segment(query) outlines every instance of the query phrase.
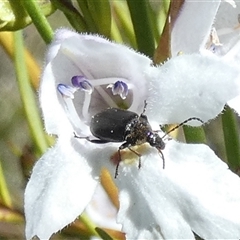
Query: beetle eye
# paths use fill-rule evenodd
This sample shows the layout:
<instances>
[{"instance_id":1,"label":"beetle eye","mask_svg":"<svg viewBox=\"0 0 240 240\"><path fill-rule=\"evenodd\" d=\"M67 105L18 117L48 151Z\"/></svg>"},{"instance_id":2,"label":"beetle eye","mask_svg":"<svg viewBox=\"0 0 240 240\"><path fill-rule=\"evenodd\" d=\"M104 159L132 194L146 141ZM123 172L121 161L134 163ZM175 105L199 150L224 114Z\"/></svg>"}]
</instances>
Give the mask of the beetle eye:
<instances>
[{"instance_id":1,"label":"beetle eye","mask_svg":"<svg viewBox=\"0 0 240 240\"><path fill-rule=\"evenodd\" d=\"M155 147L161 150L163 150L165 148L165 144L161 137L160 138L157 134L155 142L156 142L156 143Z\"/></svg>"},{"instance_id":2,"label":"beetle eye","mask_svg":"<svg viewBox=\"0 0 240 240\"><path fill-rule=\"evenodd\" d=\"M160 149L164 149L165 145L165 144L162 139L158 134L155 134L151 132L149 132L147 138L147 142L153 147L159 148Z\"/></svg>"}]
</instances>

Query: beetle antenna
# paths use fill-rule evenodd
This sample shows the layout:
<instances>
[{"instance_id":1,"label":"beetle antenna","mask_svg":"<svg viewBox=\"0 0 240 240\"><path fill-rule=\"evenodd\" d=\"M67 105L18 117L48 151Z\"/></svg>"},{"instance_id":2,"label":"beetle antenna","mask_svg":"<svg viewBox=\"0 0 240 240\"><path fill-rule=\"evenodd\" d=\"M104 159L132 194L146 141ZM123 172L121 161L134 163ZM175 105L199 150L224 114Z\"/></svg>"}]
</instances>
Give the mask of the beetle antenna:
<instances>
[{"instance_id":1,"label":"beetle antenna","mask_svg":"<svg viewBox=\"0 0 240 240\"><path fill-rule=\"evenodd\" d=\"M188 122L194 120L196 120L202 123L204 123L203 120L199 119L201 118L194 117L190 117L192 118L189 118L176 126L171 129L166 133L165 133L163 137L161 137L162 139L168 135L168 134L182 126Z\"/></svg>"},{"instance_id":2,"label":"beetle antenna","mask_svg":"<svg viewBox=\"0 0 240 240\"><path fill-rule=\"evenodd\" d=\"M157 147L157 149L162 158L163 164L163 169L165 169L165 159L163 154L160 148Z\"/></svg>"}]
</instances>

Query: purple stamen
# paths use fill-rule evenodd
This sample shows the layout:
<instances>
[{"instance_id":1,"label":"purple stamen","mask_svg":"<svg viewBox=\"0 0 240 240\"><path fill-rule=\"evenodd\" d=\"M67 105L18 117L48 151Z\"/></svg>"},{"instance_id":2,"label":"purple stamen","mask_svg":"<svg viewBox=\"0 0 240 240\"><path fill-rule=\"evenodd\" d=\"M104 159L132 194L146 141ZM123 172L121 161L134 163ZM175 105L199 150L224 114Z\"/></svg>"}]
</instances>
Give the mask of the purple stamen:
<instances>
[{"instance_id":1,"label":"purple stamen","mask_svg":"<svg viewBox=\"0 0 240 240\"><path fill-rule=\"evenodd\" d=\"M63 97L65 97L69 98L74 99L74 94L76 90L76 88L68 85L62 84L58 84L57 88L60 93L61 93Z\"/></svg>"},{"instance_id":2,"label":"purple stamen","mask_svg":"<svg viewBox=\"0 0 240 240\"><path fill-rule=\"evenodd\" d=\"M75 87L81 90L88 92L90 94L92 93L93 89L93 87L89 81L83 76L73 76L71 80L72 83L74 87Z\"/></svg>"},{"instance_id":3,"label":"purple stamen","mask_svg":"<svg viewBox=\"0 0 240 240\"><path fill-rule=\"evenodd\" d=\"M121 81L118 81L113 84L108 85L108 87L111 87L112 89L113 96L114 95L121 95L119 96L123 99L125 99L128 94L128 86L125 82Z\"/></svg>"},{"instance_id":4,"label":"purple stamen","mask_svg":"<svg viewBox=\"0 0 240 240\"><path fill-rule=\"evenodd\" d=\"M77 76L73 76L71 80L73 86L79 88L80 87L80 83L83 81L88 80L83 76L75 75Z\"/></svg>"}]
</instances>

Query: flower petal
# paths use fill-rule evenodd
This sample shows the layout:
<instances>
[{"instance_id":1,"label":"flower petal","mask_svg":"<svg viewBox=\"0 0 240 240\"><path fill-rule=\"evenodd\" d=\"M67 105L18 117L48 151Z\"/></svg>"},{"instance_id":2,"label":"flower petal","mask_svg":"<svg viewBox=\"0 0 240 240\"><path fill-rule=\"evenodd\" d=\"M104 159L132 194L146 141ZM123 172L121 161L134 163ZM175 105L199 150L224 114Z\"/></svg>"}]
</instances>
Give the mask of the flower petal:
<instances>
[{"instance_id":1,"label":"flower petal","mask_svg":"<svg viewBox=\"0 0 240 240\"><path fill-rule=\"evenodd\" d=\"M212 26L214 20L219 6L221 1L220 0L216 1L193 1L189 0L184 2L183 6L175 23L174 24L171 36L171 41L172 55L175 56L180 52L187 54L197 52L199 52L199 49L203 47L208 39Z\"/></svg>"},{"instance_id":2,"label":"flower petal","mask_svg":"<svg viewBox=\"0 0 240 240\"><path fill-rule=\"evenodd\" d=\"M67 29L58 29L55 33L54 40L51 44L47 53L46 58L46 63L48 63L53 60L56 56L60 48L62 42L68 38L73 37L78 35L79 34L75 32Z\"/></svg>"},{"instance_id":3,"label":"flower petal","mask_svg":"<svg viewBox=\"0 0 240 240\"><path fill-rule=\"evenodd\" d=\"M237 79L239 75L239 70L233 67L219 58L213 55L205 56L198 54L193 54L191 55L183 55L173 58L157 69L153 69L153 72L149 74L149 96L147 100L148 104L147 113L148 117L162 124L167 123L178 123L183 121L190 117L200 117L204 122L217 116L222 110L227 101L238 95L238 90Z\"/></svg>"},{"instance_id":4,"label":"flower petal","mask_svg":"<svg viewBox=\"0 0 240 240\"><path fill-rule=\"evenodd\" d=\"M240 5L238 1L235 9L230 5L227 3L223 2L220 6L214 25L217 31L217 35L219 39L221 44L218 48L218 50L217 54L222 55L224 55L224 59L229 61L230 63L230 60L233 65L239 66L240 60L240 49L239 36L240 28L239 17Z\"/></svg>"},{"instance_id":5,"label":"flower petal","mask_svg":"<svg viewBox=\"0 0 240 240\"><path fill-rule=\"evenodd\" d=\"M208 146L200 144L182 144L171 140L167 145L163 152L166 160L166 168L162 170L162 163L155 151L145 157L140 170L132 167L131 171L125 170L126 174L120 172L116 182L120 190L120 208L118 216L118 221L123 224L123 231L127 233L127 239L151 238L178 239L195 239L192 231L199 235L202 239L239 239L240 235L240 179L228 169L227 165L218 158Z\"/></svg>"},{"instance_id":6,"label":"flower petal","mask_svg":"<svg viewBox=\"0 0 240 240\"><path fill-rule=\"evenodd\" d=\"M99 183L96 190L90 203L85 210L87 214L94 222L98 227L105 228L113 229L119 231L121 231L121 225L116 223L116 219L117 211L116 207L113 204L106 192L100 184Z\"/></svg>"},{"instance_id":7,"label":"flower petal","mask_svg":"<svg viewBox=\"0 0 240 240\"><path fill-rule=\"evenodd\" d=\"M237 2L236 8L235 8L228 3L226 2L222 2L217 13L216 18L214 22L214 27L216 28L218 35L219 36L221 40L220 42L224 44L225 43L229 41L232 36L231 37L231 32L234 36L234 31L238 32L237 31L237 28L239 24L238 17L240 6L239 2Z\"/></svg>"},{"instance_id":8,"label":"flower petal","mask_svg":"<svg viewBox=\"0 0 240 240\"><path fill-rule=\"evenodd\" d=\"M58 231L71 222L79 215L80 215L90 200L94 192L97 182L95 181L90 173L91 169L87 164L84 158L76 152L70 142L65 139L59 139L55 147L49 150L36 164L26 189L25 196L26 231L26 235L27 239L30 239L36 235L41 239L48 239L54 233Z\"/></svg>"}]
</instances>

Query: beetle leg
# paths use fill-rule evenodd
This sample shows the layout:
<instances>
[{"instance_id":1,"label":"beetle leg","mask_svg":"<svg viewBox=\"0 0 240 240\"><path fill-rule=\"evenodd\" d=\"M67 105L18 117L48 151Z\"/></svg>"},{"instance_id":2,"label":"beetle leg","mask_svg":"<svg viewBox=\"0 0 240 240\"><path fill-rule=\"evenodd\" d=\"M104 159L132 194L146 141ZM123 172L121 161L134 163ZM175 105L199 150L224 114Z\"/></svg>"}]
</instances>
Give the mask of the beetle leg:
<instances>
[{"instance_id":1,"label":"beetle leg","mask_svg":"<svg viewBox=\"0 0 240 240\"><path fill-rule=\"evenodd\" d=\"M86 137L82 137L76 134L78 133L74 132L73 131L74 137L74 138L85 139L86 139Z\"/></svg>"},{"instance_id":2,"label":"beetle leg","mask_svg":"<svg viewBox=\"0 0 240 240\"><path fill-rule=\"evenodd\" d=\"M139 157L139 162L138 167L140 170L141 166L141 154L136 151L132 149L130 148L132 147L128 147L128 149L134 153Z\"/></svg>"},{"instance_id":3,"label":"beetle leg","mask_svg":"<svg viewBox=\"0 0 240 240\"><path fill-rule=\"evenodd\" d=\"M92 143L100 144L109 143L109 141L98 139L90 139L90 136L83 137L79 136L74 132L73 135L74 133L74 138L83 139L84 139Z\"/></svg>"},{"instance_id":4,"label":"beetle leg","mask_svg":"<svg viewBox=\"0 0 240 240\"><path fill-rule=\"evenodd\" d=\"M138 159L139 161L138 167L140 170L141 166L141 154L131 148L132 147L128 145L131 145L127 142L124 143L119 147L118 152L118 162L116 166L115 174L115 178L117 178L118 174L118 171L121 160L122 162L121 156L121 152L119 152L123 149L127 148L132 152L138 156L140 158Z\"/></svg>"},{"instance_id":5,"label":"beetle leg","mask_svg":"<svg viewBox=\"0 0 240 240\"><path fill-rule=\"evenodd\" d=\"M121 161L121 157L120 148L118 150L118 160L115 171L115 175L114 178L116 179L118 175L118 173L119 165Z\"/></svg>"}]
</instances>

